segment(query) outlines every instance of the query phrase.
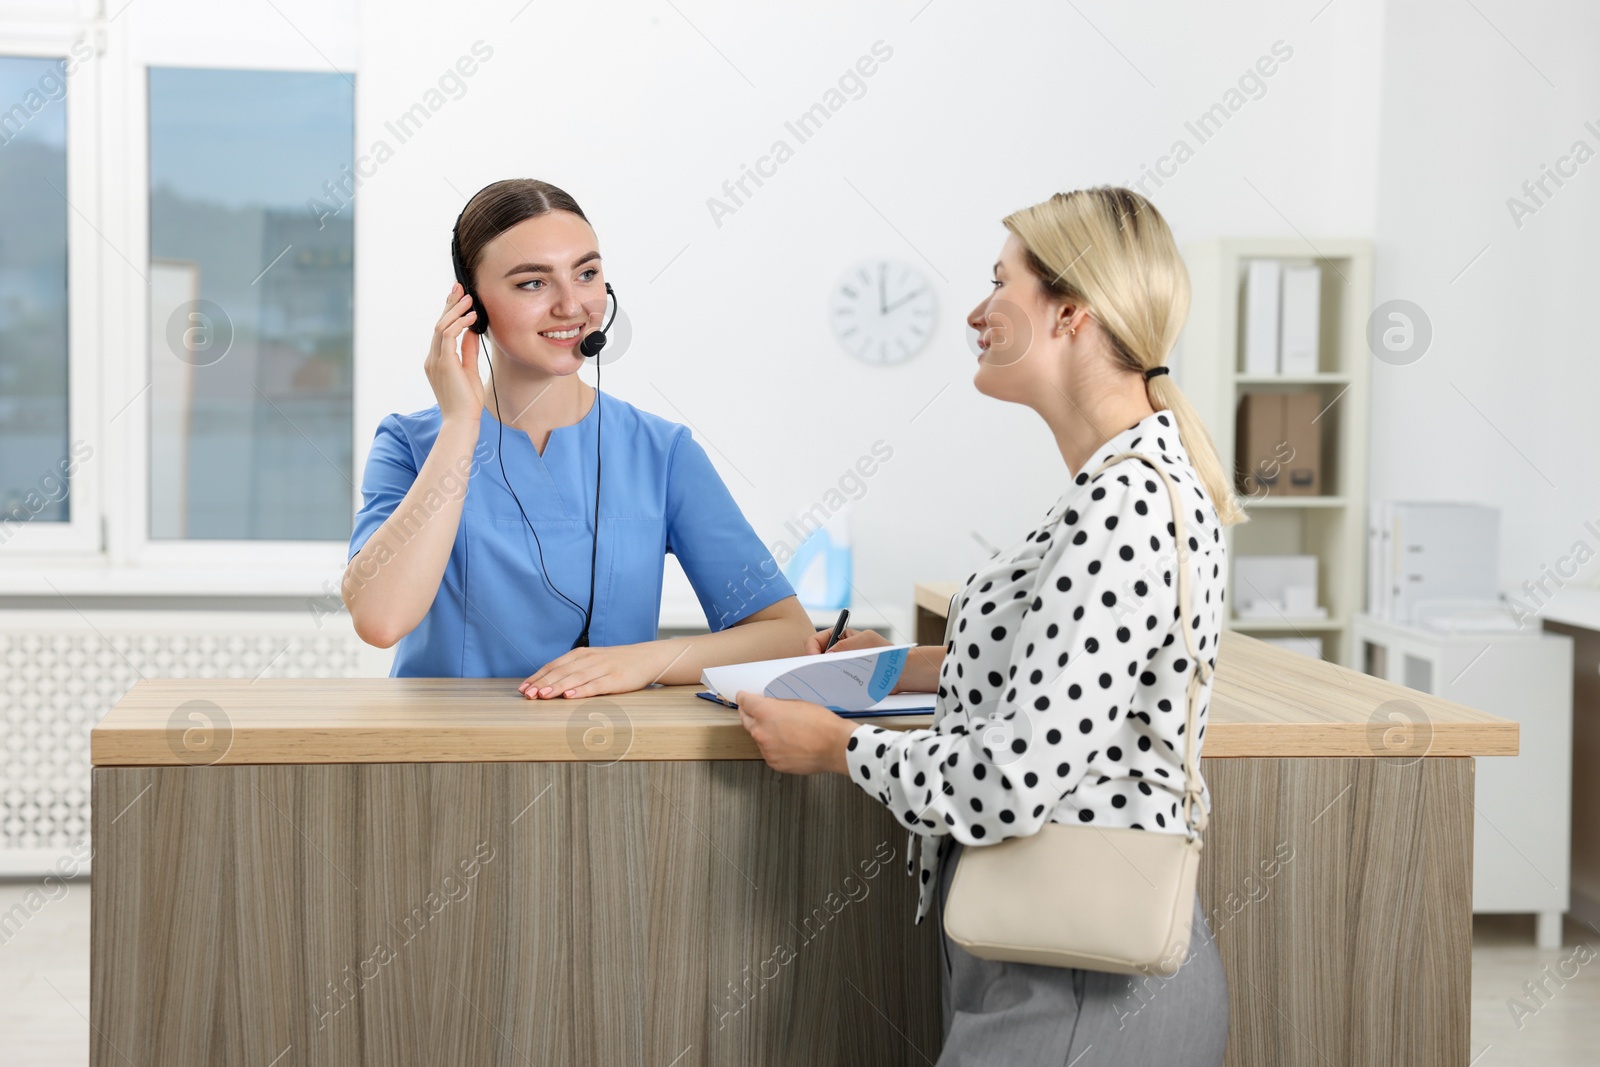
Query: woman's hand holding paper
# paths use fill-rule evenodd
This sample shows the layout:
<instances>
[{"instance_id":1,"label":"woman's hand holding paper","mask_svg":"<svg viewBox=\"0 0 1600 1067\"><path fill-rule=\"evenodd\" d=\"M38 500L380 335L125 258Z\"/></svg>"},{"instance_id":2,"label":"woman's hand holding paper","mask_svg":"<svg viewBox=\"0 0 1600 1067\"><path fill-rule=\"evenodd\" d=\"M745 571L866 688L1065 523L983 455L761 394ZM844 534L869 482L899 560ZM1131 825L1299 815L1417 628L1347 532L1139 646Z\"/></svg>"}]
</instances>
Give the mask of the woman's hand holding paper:
<instances>
[{"instance_id":1,"label":"woman's hand holding paper","mask_svg":"<svg viewBox=\"0 0 1600 1067\"><path fill-rule=\"evenodd\" d=\"M845 749L858 723L840 717L821 705L807 701L775 698L740 689L736 697L741 722L760 750L764 761L774 770L785 773L804 774L831 772L849 775Z\"/></svg>"}]
</instances>

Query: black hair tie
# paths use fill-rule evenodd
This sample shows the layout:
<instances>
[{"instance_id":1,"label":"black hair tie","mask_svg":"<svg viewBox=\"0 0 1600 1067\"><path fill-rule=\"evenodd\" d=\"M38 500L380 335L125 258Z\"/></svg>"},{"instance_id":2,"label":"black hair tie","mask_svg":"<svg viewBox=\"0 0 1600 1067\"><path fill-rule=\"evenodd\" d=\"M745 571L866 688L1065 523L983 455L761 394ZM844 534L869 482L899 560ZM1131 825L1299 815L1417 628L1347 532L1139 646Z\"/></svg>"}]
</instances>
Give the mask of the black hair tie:
<instances>
[{"instance_id":1,"label":"black hair tie","mask_svg":"<svg viewBox=\"0 0 1600 1067\"><path fill-rule=\"evenodd\" d=\"M1157 375L1166 374L1170 373L1170 368L1166 366L1159 366L1147 370L1143 372L1145 380L1148 381L1153 377Z\"/></svg>"}]
</instances>

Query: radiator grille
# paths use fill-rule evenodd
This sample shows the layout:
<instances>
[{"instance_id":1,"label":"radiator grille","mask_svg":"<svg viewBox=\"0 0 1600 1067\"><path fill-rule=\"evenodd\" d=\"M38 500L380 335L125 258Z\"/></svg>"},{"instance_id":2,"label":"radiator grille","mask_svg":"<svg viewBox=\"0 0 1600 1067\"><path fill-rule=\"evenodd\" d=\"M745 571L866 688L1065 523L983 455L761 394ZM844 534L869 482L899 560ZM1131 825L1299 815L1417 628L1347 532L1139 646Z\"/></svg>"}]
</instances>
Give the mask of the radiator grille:
<instances>
[{"instance_id":1,"label":"radiator grille","mask_svg":"<svg viewBox=\"0 0 1600 1067\"><path fill-rule=\"evenodd\" d=\"M371 677L387 675L393 651L373 649L357 639L346 616L314 618L296 613L99 612L95 613L9 612L0 633L0 798L0 875L42 875L58 857L89 834L89 733L93 725L141 678Z\"/></svg>"}]
</instances>

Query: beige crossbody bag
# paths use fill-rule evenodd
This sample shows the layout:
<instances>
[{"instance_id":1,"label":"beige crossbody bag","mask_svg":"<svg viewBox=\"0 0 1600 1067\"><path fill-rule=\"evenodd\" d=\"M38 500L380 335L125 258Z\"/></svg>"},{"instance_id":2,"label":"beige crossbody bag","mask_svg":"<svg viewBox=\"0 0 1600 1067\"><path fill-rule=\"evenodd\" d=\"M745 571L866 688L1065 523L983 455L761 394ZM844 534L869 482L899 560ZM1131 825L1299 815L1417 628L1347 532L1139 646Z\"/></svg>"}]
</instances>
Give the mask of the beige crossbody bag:
<instances>
[{"instance_id":1,"label":"beige crossbody bag","mask_svg":"<svg viewBox=\"0 0 1600 1067\"><path fill-rule=\"evenodd\" d=\"M1166 976L1174 975L1188 952L1203 831L1207 823L1195 744L1199 696L1210 670L1193 645L1190 621L1188 547L1182 508L1174 483L1162 468L1141 452L1125 451L1106 461L1095 473L1131 455L1149 464L1164 481L1171 497L1178 558L1179 627L1195 669L1188 682L1184 757L1186 834L1046 822L1036 834L962 849L944 907L944 930L955 943L979 958L1109 972Z\"/></svg>"}]
</instances>

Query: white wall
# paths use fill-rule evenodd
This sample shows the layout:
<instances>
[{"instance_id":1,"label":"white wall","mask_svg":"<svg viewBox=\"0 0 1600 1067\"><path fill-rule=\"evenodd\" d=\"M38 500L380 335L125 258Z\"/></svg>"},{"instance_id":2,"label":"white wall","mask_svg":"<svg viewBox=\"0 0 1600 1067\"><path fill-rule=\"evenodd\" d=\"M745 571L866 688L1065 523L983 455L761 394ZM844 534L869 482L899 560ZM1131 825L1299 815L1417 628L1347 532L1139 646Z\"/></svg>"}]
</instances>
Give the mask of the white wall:
<instances>
[{"instance_id":1,"label":"white wall","mask_svg":"<svg viewBox=\"0 0 1600 1067\"><path fill-rule=\"evenodd\" d=\"M384 2L363 7L357 145L385 138L397 150L357 192L357 470L381 416L433 403L420 364L450 281L448 231L465 198L488 182L515 175L546 178L574 193L589 214L636 336L628 354L604 370L607 390L666 417L690 422L763 539L774 542L790 512L811 506L877 438L895 449L853 512L857 588L864 603L907 613L914 581L962 579L983 557L969 530L1002 545L1030 527L1065 486L1065 468L1037 417L975 393L964 315L983 293L1006 213L1069 187L1133 181L1205 112L1281 39L1294 54L1163 187L1145 186L1183 242L1223 234L1370 235L1376 216L1381 0L1195 5L1182 2L970 5L948 0L808 5L787 15L698 0L528 6L515 0L489 8ZM859 365L839 351L825 327L826 295L848 263L881 254L918 264L939 287L941 324L931 347L910 364L890 370ZM705 202L786 133L784 122L810 107L880 39L894 55L746 204L716 226ZM412 105L479 39L494 53L414 138L400 145L383 125Z\"/></svg>"},{"instance_id":2,"label":"white wall","mask_svg":"<svg viewBox=\"0 0 1600 1067\"><path fill-rule=\"evenodd\" d=\"M1411 366L1372 366L1372 487L1374 495L1410 499L1466 500L1499 506L1501 515L1501 585L1513 593L1557 564L1581 538L1593 553L1600 541L1582 525L1600 519L1600 423L1593 406L1600 375L1591 323L1600 276L1594 241L1600 230L1600 158L1587 162L1518 226L1506 204L1514 196L1528 201L1521 186L1569 153L1578 139L1600 153L1600 67L1595 61L1600 9L1591 4L1460 4L1438 0L1416 0L1388 6L1378 197L1376 298L1406 298L1421 306L1433 322L1433 348ZM1575 579L1592 586L1598 570L1590 563Z\"/></svg>"}]
</instances>

